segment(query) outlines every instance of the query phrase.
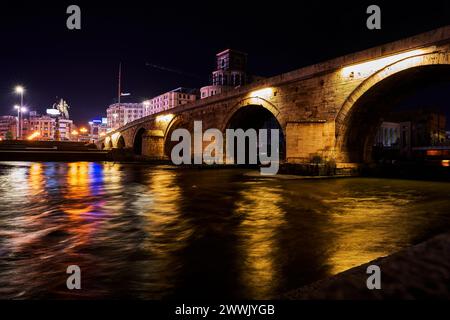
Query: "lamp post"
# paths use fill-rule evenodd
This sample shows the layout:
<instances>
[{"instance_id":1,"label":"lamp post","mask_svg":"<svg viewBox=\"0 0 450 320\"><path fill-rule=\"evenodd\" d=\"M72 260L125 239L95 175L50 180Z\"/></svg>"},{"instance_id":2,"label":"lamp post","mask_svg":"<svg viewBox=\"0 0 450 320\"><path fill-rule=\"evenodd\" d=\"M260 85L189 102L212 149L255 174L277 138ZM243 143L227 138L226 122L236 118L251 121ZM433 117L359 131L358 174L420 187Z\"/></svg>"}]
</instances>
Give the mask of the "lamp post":
<instances>
[{"instance_id":1,"label":"lamp post","mask_svg":"<svg viewBox=\"0 0 450 320\"><path fill-rule=\"evenodd\" d=\"M15 105L14 108L15 109L17 110L17 116L16 133L16 140L20 139L19 138L19 125L20 113L20 109L21 109L19 105Z\"/></svg>"},{"instance_id":2,"label":"lamp post","mask_svg":"<svg viewBox=\"0 0 450 320\"><path fill-rule=\"evenodd\" d=\"M16 128L16 140L17 140L22 137L22 129L21 122L22 114L26 112L28 110L24 107L22 107L18 105L16 105L15 104L14 109L17 110L18 116L17 115L18 122Z\"/></svg>"},{"instance_id":3,"label":"lamp post","mask_svg":"<svg viewBox=\"0 0 450 320\"><path fill-rule=\"evenodd\" d=\"M22 138L22 112L25 112L26 110L23 106L23 98L25 90L23 86L19 85L15 87L15 93L20 95L20 106L17 108L16 108L18 111L18 122L17 135L17 139Z\"/></svg>"},{"instance_id":4,"label":"lamp post","mask_svg":"<svg viewBox=\"0 0 450 320\"><path fill-rule=\"evenodd\" d=\"M20 137L22 140L23 136L23 114L28 111L26 107L21 107L20 110L21 120L20 133Z\"/></svg>"}]
</instances>

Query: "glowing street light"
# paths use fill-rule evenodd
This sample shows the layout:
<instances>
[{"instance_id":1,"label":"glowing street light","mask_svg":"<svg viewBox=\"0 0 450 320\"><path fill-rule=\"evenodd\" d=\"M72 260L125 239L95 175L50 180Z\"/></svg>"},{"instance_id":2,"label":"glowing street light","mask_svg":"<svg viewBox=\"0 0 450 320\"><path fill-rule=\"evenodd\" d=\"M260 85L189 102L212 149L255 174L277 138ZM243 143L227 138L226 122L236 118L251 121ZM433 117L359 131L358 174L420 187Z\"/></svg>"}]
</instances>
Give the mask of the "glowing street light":
<instances>
[{"instance_id":1,"label":"glowing street light","mask_svg":"<svg viewBox=\"0 0 450 320\"><path fill-rule=\"evenodd\" d=\"M38 131L36 131L30 135L27 139L27 140L31 140L30 141L35 139L36 138L40 136L40 132Z\"/></svg>"},{"instance_id":2,"label":"glowing street light","mask_svg":"<svg viewBox=\"0 0 450 320\"><path fill-rule=\"evenodd\" d=\"M23 106L23 98L25 90L23 86L19 85L18 84L15 88L15 93L20 95L20 107L17 108L15 107L18 111L18 118L17 135L17 139L22 138L22 124L21 113L26 111Z\"/></svg>"},{"instance_id":3,"label":"glowing street light","mask_svg":"<svg viewBox=\"0 0 450 320\"><path fill-rule=\"evenodd\" d=\"M23 86L19 85L15 87L15 92L18 94L23 94L25 90Z\"/></svg>"}]
</instances>

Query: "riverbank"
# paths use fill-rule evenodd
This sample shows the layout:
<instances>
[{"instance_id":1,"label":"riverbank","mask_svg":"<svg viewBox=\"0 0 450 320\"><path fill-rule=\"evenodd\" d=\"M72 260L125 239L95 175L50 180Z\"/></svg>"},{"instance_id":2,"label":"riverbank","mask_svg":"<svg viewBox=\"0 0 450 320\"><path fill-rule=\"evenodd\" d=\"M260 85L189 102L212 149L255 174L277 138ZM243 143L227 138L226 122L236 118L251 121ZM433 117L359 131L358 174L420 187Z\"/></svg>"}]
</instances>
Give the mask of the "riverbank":
<instances>
[{"instance_id":1,"label":"riverbank","mask_svg":"<svg viewBox=\"0 0 450 320\"><path fill-rule=\"evenodd\" d=\"M57 141L38 141L13 140L9 141L0 141L0 160L3 161L106 161L111 160L108 151L98 150L94 145L81 142Z\"/></svg>"},{"instance_id":2,"label":"riverbank","mask_svg":"<svg viewBox=\"0 0 450 320\"><path fill-rule=\"evenodd\" d=\"M437 236L420 244L410 247L388 256L380 258L360 266L348 270L337 275L287 293L283 298L299 300L352 300L356 299L371 300L402 299L450 299L450 233L445 233ZM365 282L369 276L366 272L368 265L378 265L381 270L381 290L368 290Z\"/></svg>"}]
</instances>

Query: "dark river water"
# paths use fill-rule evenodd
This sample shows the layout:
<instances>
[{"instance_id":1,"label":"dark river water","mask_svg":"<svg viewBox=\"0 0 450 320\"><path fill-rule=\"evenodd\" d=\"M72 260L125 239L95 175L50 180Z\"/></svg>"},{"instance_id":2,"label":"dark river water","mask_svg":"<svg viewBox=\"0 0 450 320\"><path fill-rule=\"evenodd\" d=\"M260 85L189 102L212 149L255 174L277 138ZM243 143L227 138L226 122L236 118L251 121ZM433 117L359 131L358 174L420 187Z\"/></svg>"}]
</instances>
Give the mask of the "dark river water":
<instances>
[{"instance_id":1,"label":"dark river water","mask_svg":"<svg viewBox=\"0 0 450 320\"><path fill-rule=\"evenodd\" d=\"M450 230L450 183L360 178L324 179L307 180L284 176L274 178L260 177L257 171L221 169L200 170L194 169L175 169L171 167L105 163L44 163L10 162L0 164L0 298L136 298L149 299L172 298L273 298L290 290L337 273L418 242L440 232ZM82 290L69 291L66 287L68 265L77 265L81 267Z\"/></svg>"}]
</instances>

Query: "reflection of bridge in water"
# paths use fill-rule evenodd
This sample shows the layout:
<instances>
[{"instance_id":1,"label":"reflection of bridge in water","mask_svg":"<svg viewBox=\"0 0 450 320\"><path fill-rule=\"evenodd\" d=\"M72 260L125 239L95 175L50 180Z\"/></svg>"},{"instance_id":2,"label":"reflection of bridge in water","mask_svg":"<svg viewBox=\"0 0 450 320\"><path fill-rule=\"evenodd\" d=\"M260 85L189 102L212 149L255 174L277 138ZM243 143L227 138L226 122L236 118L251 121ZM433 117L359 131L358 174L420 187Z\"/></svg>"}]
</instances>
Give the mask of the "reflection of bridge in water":
<instances>
[{"instance_id":1,"label":"reflection of bridge in water","mask_svg":"<svg viewBox=\"0 0 450 320\"><path fill-rule=\"evenodd\" d=\"M174 144L169 137L175 128L186 128L192 132L194 120L202 120L204 129L217 128L224 132L228 128L259 128L271 118L281 129L286 148L282 153L287 164L308 163L318 160L336 162L338 168L350 168L371 160L373 141L383 115L393 108L400 99L413 93L416 88L432 83L450 79L450 25L429 32L317 64L274 77L215 96L204 99L135 121L109 134L98 143L104 149L119 148L129 148L136 154L155 159L167 158Z\"/></svg>"}]
</instances>

